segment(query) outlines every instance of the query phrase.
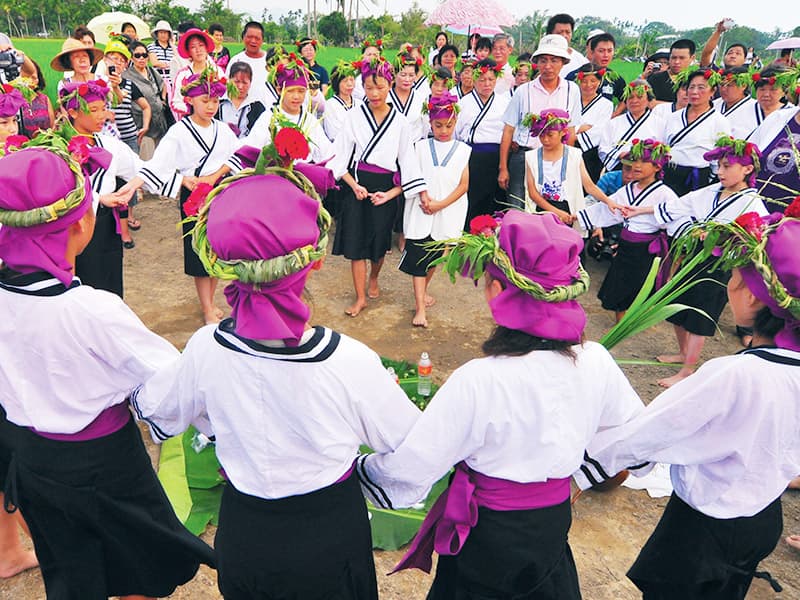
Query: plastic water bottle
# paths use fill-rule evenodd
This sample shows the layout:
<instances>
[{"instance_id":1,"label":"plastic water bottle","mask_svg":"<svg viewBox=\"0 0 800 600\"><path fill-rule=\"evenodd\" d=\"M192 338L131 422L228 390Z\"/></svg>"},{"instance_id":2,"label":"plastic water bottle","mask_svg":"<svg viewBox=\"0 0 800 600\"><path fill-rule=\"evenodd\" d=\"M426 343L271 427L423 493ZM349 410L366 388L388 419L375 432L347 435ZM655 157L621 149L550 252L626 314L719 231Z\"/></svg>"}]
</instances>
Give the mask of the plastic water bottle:
<instances>
[{"instance_id":1,"label":"plastic water bottle","mask_svg":"<svg viewBox=\"0 0 800 600\"><path fill-rule=\"evenodd\" d=\"M391 378L395 381L395 383L399 384L399 377L393 367L389 366L391 367L387 367L387 372Z\"/></svg>"},{"instance_id":2,"label":"plastic water bottle","mask_svg":"<svg viewBox=\"0 0 800 600\"><path fill-rule=\"evenodd\" d=\"M432 363L427 352L422 352L418 365L418 372L417 393L421 396L430 396L432 389Z\"/></svg>"}]
</instances>

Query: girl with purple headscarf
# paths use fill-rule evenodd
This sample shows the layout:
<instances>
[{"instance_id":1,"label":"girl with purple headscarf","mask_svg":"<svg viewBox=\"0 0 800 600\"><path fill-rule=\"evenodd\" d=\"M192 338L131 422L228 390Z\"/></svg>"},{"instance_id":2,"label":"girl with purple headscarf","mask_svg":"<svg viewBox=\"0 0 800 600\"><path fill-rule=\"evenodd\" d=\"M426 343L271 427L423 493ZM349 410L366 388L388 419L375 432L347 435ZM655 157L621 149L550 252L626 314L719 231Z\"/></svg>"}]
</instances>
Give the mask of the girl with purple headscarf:
<instances>
[{"instance_id":1,"label":"girl with purple headscarf","mask_svg":"<svg viewBox=\"0 0 800 600\"><path fill-rule=\"evenodd\" d=\"M181 525L164 494L129 409L128 397L153 374L176 360L179 353L167 342L147 329L119 297L83 284L75 275L75 259L91 241L95 224L91 172L112 159L105 150L70 144L53 131L0 158L0 258L5 263L0 272L0 379L0 438L13 452L9 463L0 465L9 494L4 499L5 510L20 509L29 525L48 598L104 598L115 596L133 600L166 596L195 576L200 563L214 565L213 551Z\"/></svg>"},{"instance_id":2,"label":"girl with purple headscarf","mask_svg":"<svg viewBox=\"0 0 800 600\"><path fill-rule=\"evenodd\" d=\"M382 506L405 507L425 497L430 486L456 465L450 485L433 506L409 550L395 570L415 567L430 572L432 550L439 554L437 570L428 598L525 598L569 600L581 598L577 574L567 539L571 521L570 475L580 467L585 449L598 430L627 422L644 407L610 354L600 344L582 341L587 316L576 299L588 289L589 277L579 264L583 242L578 232L563 226L553 214L533 215L512 209L498 222L484 214L471 222L472 233L440 244L449 248L442 266L452 276L462 274L484 282L484 296L497 327L483 346L484 356L456 369L429 404L399 448L392 453L368 455L359 465L372 484L370 500Z\"/></svg>"},{"instance_id":3,"label":"girl with purple headscarf","mask_svg":"<svg viewBox=\"0 0 800 600\"><path fill-rule=\"evenodd\" d=\"M777 213L765 218L751 211L728 223L707 222L697 233L715 241L715 267L732 272L726 289L735 322L753 327L752 346L735 355L715 358L653 400L635 420L600 433L589 446L585 465L611 474L632 464L641 466L633 474L648 472L650 463L669 463L674 492L657 526L627 575L647 598L677 598L693 600L744 600L753 577L766 579L776 592L781 590L766 572L755 572L759 563L773 551L783 531L781 496L791 479L800 473L800 439L798 435L800 384L800 262L796 259L800 240L800 199L787 209L787 219ZM575 477L582 488L591 484L581 471Z\"/></svg>"},{"instance_id":4,"label":"girl with purple headscarf","mask_svg":"<svg viewBox=\"0 0 800 600\"><path fill-rule=\"evenodd\" d=\"M386 453L397 447L420 413L386 371L375 353L349 336L310 323L311 310L303 290L312 271L320 267L326 251L331 220L311 182L301 172L272 167L265 173L262 157L254 167L228 179L202 199L193 233L193 245L211 276L230 281L224 292L232 315L217 326L204 326L189 341L179 362L140 390L134 401L137 413L148 421L155 441L183 432L193 422L205 435L216 435L216 451L228 482L223 495L215 546L218 557L219 586L224 598L278 598L378 600L367 510L354 467L361 444Z\"/></svg>"},{"instance_id":5,"label":"girl with purple headscarf","mask_svg":"<svg viewBox=\"0 0 800 600\"><path fill-rule=\"evenodd\" d=\"M704 160L717 163L719 182L682 196L661 202L656 205L625 207L626 216L652 214L657 224L667 229L667 233L675 240L696 223L730 223L743 213L754 212L760 215L768 214L761 197L753 186L759 166L760 153L756 145L724 134L718 138L714 148L703 155ZM659 380L659 386L668 387L689 376L694 370L703 348L706 337L711 337L716 333L718 321L726 302L724 287L730 273L721 270L709 271L709 263L698 267L697 277L703 279L679 296L675 302L703 311L705 315L695 310L684 310L668 318L673 325L679 348L678 354L658 355L659 362L683 364L682 368L673 376Z\"/></svg>"}]
</instances>

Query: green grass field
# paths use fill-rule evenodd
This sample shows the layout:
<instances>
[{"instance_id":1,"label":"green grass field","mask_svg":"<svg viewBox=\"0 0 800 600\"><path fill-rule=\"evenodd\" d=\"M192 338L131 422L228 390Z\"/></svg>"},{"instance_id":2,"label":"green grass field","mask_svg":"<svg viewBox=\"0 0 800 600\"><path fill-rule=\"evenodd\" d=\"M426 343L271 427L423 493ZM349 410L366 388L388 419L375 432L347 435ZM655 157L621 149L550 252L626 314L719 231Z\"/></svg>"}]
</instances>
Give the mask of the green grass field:
<instances>
[{"instance_id":1,"label":"green grass field","mask_svg":"<svg viewBox=\"0 0 800 600\"><path fill-rule=\"evenodd\" d=\"M47 39L31 39L15 39L14 44L40 65L46 82L45 92L55 101L56 89L57 82L61 79L62 74L51 69L50 62L55 55L60 51L63 40ZM361 56L358 48L320 47L317 57L319 63L330 71L340 60L356 60ZM638 63L631 63L623 61L613 61L612 68L621 74L626 81L632 81L641 71L642 65ZM226 44L232 55L241 51L243 47L241 43ZM387 50L386 56L394 56L397 50Z\"/></svg>"}]
</instances>

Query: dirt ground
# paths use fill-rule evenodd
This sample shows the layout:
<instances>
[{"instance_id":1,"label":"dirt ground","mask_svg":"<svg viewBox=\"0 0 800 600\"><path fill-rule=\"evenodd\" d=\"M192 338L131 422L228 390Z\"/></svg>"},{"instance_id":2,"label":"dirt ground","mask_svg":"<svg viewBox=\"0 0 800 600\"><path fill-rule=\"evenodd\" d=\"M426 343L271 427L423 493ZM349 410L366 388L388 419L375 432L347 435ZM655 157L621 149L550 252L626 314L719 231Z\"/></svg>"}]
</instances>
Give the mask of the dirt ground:
<instances>
[{"instance_id":1,"label":"dirt ground","mask_svg":"<svg viewBox=\"0 0 800 600\"><path fill-rule=\"evenodd\" d=\"M429 311L429 328L412 328L413 302L410 279L395 269L400 255L396 250L386 260L380 297L355 319L343 314L352 297L349 264L340 257L329 257L321 271L313 275L309 284L314 306L313 320L363 341L379 353L392 358L416 361L422 351L429 352L434 364L434 377L441 383L455 367L480 354L480 345L492 327L482 294L464 279L453 285L440 274L433 279L431 291L439 302ZM646 492L621 488L609 493L584 492L574 506L570 541L578 568L584 598L591 600L624 600L640 597L624 575L659 518L667 499L651 499ZM142 231L134 233L136 248L125 253L126 300L145 324L181 348L202 322L191 279L183 275L180 243L176 226L178 215L175 202L149 197L135 211L143 224ZM780 581L785 591L776 595L766 583L756 579L747 598L755 600L800 598L800 555L781 541L771 556L760 565ZM381 596L388 600L413 600L425 598L431 577L417 571L386 576L402 553L377 551L375 557ZM617 358L652 359L655 354L674 348L674 340L670 326L663 324L615 348ZM596 339L613 324L613 316L602 309L595 295L605 273L605 265L591 260L587 266L592 276L592 291L582 300L589 316L587 338ZM27 600L45 598L44 589L37 569L0 583L0 599ZM645 366L623 366L634 387L647 403L659 393L655 379L672 373L670 368ZM218 599L215 571L203 567L195 578L170 598L199 600ZM734 335L730 313L726 308L721 325L722 333L708 342L703 355L706 359L738 350L738 341ZM786 492L783 498L785 534L800 533L800 493ZM218 290L218 306L227 306ZM212 529L203 538L213 544Z\"/></svg>"}]
</instances>

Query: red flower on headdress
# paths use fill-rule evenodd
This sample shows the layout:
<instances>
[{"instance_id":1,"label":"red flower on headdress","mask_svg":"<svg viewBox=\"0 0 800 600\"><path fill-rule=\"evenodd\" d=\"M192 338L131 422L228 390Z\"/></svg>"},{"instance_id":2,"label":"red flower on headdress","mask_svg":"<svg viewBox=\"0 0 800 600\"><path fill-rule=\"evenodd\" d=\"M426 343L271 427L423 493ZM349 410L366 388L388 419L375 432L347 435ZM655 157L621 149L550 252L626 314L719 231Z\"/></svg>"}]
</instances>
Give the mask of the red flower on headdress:
<instances>
[{"instance_id":1,"label":"red flower on headdress","mask_svg":"<svg viewBox=\"0 0 800 600\"><path fill-rule=\"evenodd\" d=\"M276 71L279 73L283 73L286 69L286 65L283 63L279 63L276 67Z\"/></svg>"},{"instance_id":2,"label":"red flower on headdress","mask_svg":"<svg viewBox=\"0 0 800 600\"><path fill-rule=\"evenodd\" d=\"M800 196L796 196L793 201L786 209L784 213L785 216L793 218L800 219Z\"/></svg>"},{"instance_id":3,"label":"red flower on headdress","mask_svg":"<svg viewBox=\"0 0 800 600\"><path fill-rule=\"evenodd\" d=\"M89 89L88 85L86 84L81 84L78 88L78 93L80 96L84 96L88 93Z\"/></svg>"},{"instance_id":4,"label":"red flower on headdress","mask_svg":"<svg viewBox=\"0 0 800 600\"><path fill-rule=\"evenodd\" d=\"M227 84L227 80L226 77L220 77L219 80L219 82L223 84Z\"/></svg>"},{"instance_id":5,"label":"red flower on headdress","mask_svg":"<svg viewBox=\"0 0 800 600\"><path fill-rule=\"evenodd\" d=\"M104 88L108 85L106 81L102 79L99 79L94 82L99 86Z\"/></svg>"},{"instance_id":6,"label":"red flower on headdress","mask_svg":"<svg viewBox=\"0 0 800 600\"><path fill-rule=\"evenodd\" d=\"M88 161L90 152L89 150L90 146L87 138L83 136L77 136L72 138L68 144L67 149L75 161L82 165Z\"/></svg>"},{"instance_id":7,"label":"red flower on headdress","mask_svg":"<svg viewBox=\"0 0 800 600\"><path fill-rule=\"evenodd\" d=\"M581 71L576 76L579 81L581 81L583 80L585 76L585 72Z\"/></svg>"},{"instance_id":8,"label":"red flower on headdress","mask_svg":"<svg viewBox=\"0 0 800 600\"><path fill-rule=\"evenodd\" d=\"M378 39L377 41L376 39L375 45L376 47L381 48L383 43L382 40L383 39Z\"/></svg>"},{"instance_id":9,"label":"red flower on headdress","mask_svg":"<svg viewBox=\"0 0 800 600\"><path fill-rule=\"evenodd\" d=\"M764 221L758 213L754 212L749 212L741 215L735 219L735 223L737 224L749 234L753 236L758 240L761 241L764 225Z\"/></svg>"},{"instance_id":10,"label":"red flower on headdress","mask_svg":"<svg viewBox=\"0 0 800 600\"><path fill-rule=\"evenodd\" d=\"M499 224L491 215L479 215L470 220L470 233L473 235L478 235L491 236L495 234L495 231Z\"/></svg>"},{"instance_id":11,"label":"red flower on headdress","mask_svg":"<svg viewBox=\"0 0 800 600\"><path fill-rule=\"evenodd\" d=\"M196 216L206 201L207 197L213 188L213 186L207 183L202 182L197 184L195 188L191 193L183 205L184 213L188 216Z\"/></svg>"},{"instance_id":12,"label":"red flower on headdress","mask_svg":"<svg viewBox=\"0 0 800 600\"><path fill-rule=\"evenodd\" d=\"M604 68L602 68L597 71L597 75L601 78L604 77L606 73L606 69Z\"/></svg>"},{"instance_id":13,"label":"red flower on headdress","mask_svg":"<svg viewBox=\"0 0 800 600\"><path fill-rule=\"evenodd\" d=\"M359 60L357 61L353 61L352 63L352 67L357 70L360 70L362 66L364 61Z\"/></svg>"},{"instance_id":14,"label":"red flower on headdress","mask_svg":"<svg viewBox=\"0 0 800 600\"><path fill-rule=\"evenodd\" d=\"M639 138L635 138L631 140L631 144L634 145L635 145L639 144L640 140Z\"/></svg>"},{"instance_id":15,"label":"red flower on headdress","mask_svg":"<svg viewBox=\"0 0 800 600\"><path fill-rule=\"evenodd\" d=\"M759 73L753 73L752 75L752 79L754 82L758 82L761 78L761 74Z\"/></svg>"},{"instance_id":16,"label":"red flower on headdress","mask_svg":"<svg viewBox=\"0 0 800 600\"><path fill-rule=\"evenodd\" d=\"M13 149L17 149L21 148L22 144L28 141L27 137L23 135L11 135L6 139L4 150L6 155Z\"/></svg>"},{"instance_id":17,"label":"red flower on headdress","mask_svg":"<svg viewBox=\"0 0 800 600\"><path fill-rule=\"evenodd\" d=\"M292 160L303 159L307 158L310 151L308 140L301 131L292 127L283 127L275 136L274 140L274 145L278 154L284 161L287 166Z\"/></svg>"},{"instance_id":18,"label":"red flower on headdress","mask_svg":"<svg viewBox=\"0 0 800 600\"><path fill-rule=\"evenodd\" d=\"M7 83L4 83L2 86L3 92L6 93L10 93L14 90L13 86Z\"/></svg>"},{"instance_id":19,"label":"red flower on headdress","mask_svg":"<svg viewBox=\"0 0 800 600\"><path fill-rule=\"evenodd\" d=\"M713 75L714 71L711 69L706 69L703 73L704 78L707 79L708 79Z\"/></svg>"}]
</instances>

